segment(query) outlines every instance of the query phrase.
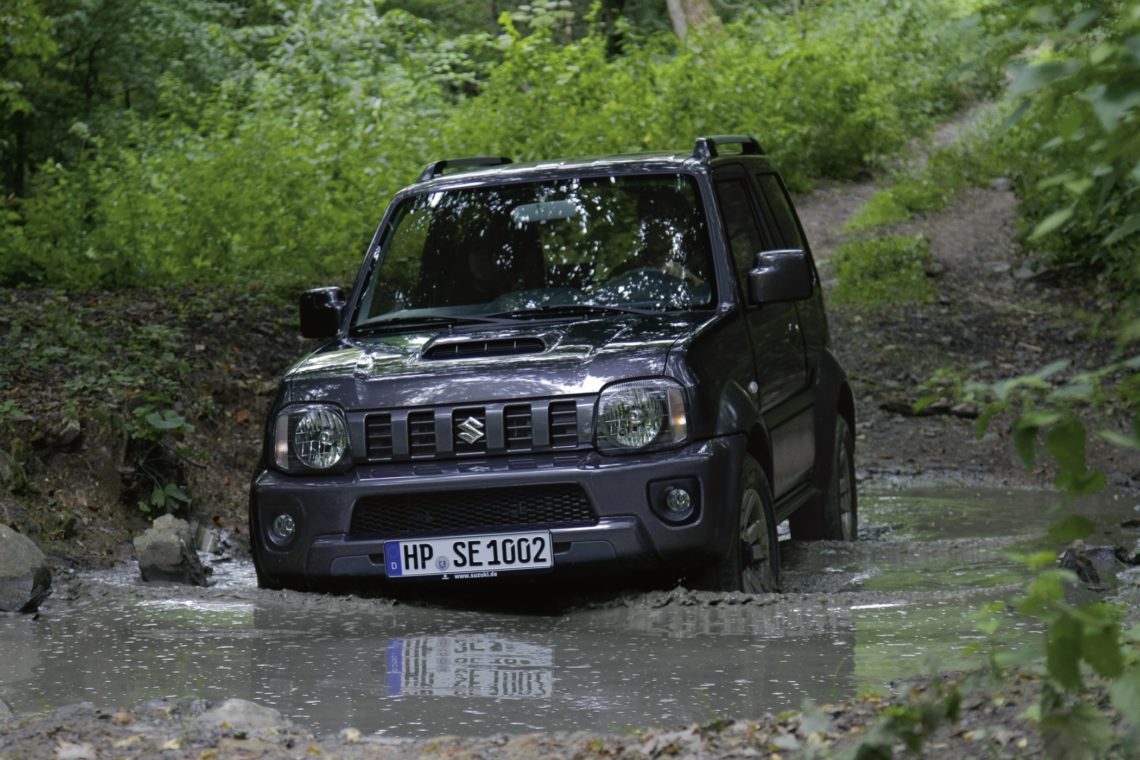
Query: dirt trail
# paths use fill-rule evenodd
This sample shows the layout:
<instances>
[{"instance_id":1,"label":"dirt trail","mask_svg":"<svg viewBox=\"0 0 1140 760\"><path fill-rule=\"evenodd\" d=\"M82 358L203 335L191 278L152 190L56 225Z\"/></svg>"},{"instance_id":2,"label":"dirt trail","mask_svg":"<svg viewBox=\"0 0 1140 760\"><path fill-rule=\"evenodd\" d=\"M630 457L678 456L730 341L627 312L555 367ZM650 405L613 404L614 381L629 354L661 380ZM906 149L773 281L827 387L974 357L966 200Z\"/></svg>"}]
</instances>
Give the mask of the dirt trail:
<instances>
[{"instance_id":1,"label":"dirt trail","mask_svg":"<svg viewBox=\"0 0 1140 760\"><path fill-rule=\"evenodd\" d=\"M826 286L835 282L826 262L842 242L852 236L924 235L933 259L927 273L939 293L934 303L868 313L832 307L830 311L834 348L853 379L857 404L857 462L862 475L950 475L956 480L1047 485L1052 481L1047 463L1028 473L1014 455L1007 434L1009 420L995 419L980 439L976 430L976 409L946 401L919 418L911 411L915 401L927 392L921 386L939 370L972 368L972 379L992 381L1031 373L1058 359L1073 359L1072 372L1104 366L1112 357L1113 347L1087 315L1096 311L1095 296L1052 272L1035 273L1018 237L1017 202L1008 179L998 177L987 187L966 188L943 210L853 234L843 229L844 221L879 188L874 182L824 184L795 201ZM1090 440L1091 459L1105 469L1111 484L1128 487L1140 485L1140 457L1094 439ZM913 144L911 161L920 163L931 148L952 143L985 113L979 106L935 131L925 142Z\"/></svg>"}]
</instances>

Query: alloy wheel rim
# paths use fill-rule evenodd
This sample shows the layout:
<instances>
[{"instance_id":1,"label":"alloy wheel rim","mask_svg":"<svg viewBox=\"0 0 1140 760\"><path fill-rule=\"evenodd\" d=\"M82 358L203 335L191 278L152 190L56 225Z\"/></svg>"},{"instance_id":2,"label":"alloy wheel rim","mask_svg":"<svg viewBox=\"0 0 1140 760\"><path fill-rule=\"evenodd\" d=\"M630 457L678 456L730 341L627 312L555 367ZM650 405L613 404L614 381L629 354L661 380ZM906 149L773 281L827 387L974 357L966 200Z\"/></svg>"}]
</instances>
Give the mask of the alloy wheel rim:
<instances>
[{"instance_id":1,"label":"alloy wheel rim","mask_svg":"<svg viewBox=\"0 0 1140 760\"><path fill-rule=\"evenodd\" d=\"M851 475L850 460L847 446L841 441L839 445L837 482L837 494L841 535L844 540L853 540L854 534L853 485Z\"/></svg>"},{"instance_id":2,"label":"alloy wheel rim","mask_svg":"<svg viewBox=\"0 0 1140 760\"><path fill-rule=\"evenodd\" d=\"M742 591L749 593L757 593L769 590L770 585L769 560L769 536L761 497L755 489L749 489L744 494L741 507L740 540L742 583Z\"/></svg>"}]
</instances>

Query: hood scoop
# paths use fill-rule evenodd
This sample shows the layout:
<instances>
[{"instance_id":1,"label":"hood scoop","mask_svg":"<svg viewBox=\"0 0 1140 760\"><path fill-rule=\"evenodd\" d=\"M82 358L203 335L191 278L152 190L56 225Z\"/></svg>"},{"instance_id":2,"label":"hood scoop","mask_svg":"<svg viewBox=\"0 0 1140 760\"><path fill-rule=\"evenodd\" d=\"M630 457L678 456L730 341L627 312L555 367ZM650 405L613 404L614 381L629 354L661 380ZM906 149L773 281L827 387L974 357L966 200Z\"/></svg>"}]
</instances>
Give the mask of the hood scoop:
<instances>
[{"instance_id":1,"label":"hood scoop","mask_svg":"<svg viewBox=\"0 0 1140 760\"><path fill-rule=\"evenodd\" d=\"M545 341L535 337L525 337L523 338L506 338L432 343L422 354L422 360L455 360L514 355L540 353L546 350Z\"/></svg>"}]
</instances>

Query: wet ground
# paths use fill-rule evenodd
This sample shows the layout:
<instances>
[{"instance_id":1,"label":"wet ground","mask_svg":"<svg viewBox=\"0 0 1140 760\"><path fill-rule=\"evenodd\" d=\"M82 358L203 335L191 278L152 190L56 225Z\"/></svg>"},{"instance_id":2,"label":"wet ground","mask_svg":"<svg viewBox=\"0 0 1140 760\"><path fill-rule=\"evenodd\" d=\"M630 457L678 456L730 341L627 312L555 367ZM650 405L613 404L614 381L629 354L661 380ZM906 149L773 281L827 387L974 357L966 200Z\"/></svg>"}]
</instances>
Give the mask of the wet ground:
<instances>
[{"instance_id":1,"label":"wet ground","mask_svg":"<svg viewBox=\"0 0 1140 760\"><path fill-rule=\"evenodd\" d=\"M578 729L616 733L648 725L678 725L799 708L807 698L821 704L884 688L893 679L972 666L981 661L972 646L986 642L973 613L988 602L1012 598L1027 574L1009 555L1049 544L1044 533L1057 497L1050 492L883 483L862 488L862 540L855 544L782 542L785 593L755 596L669 590L577 594L560 602L524 589L493 597L415 601L258 591L249 564L234 561L216 567L216 586L202 590L138 583L133 566L66 582L37 616L0 616L0 694L19 713L83 701L110 708L163 697L183 702L240 697L270 706L321 736L347 727L391 736L480 735ZM1080 507L1102 525L1121 526L1140 517L1136 498L1103 496ZM1092 542L1135 548L1140 530L1116 527ZM1011 617L999 636L1007 644L1036 632Z\"/></svg>"}]
</instances>

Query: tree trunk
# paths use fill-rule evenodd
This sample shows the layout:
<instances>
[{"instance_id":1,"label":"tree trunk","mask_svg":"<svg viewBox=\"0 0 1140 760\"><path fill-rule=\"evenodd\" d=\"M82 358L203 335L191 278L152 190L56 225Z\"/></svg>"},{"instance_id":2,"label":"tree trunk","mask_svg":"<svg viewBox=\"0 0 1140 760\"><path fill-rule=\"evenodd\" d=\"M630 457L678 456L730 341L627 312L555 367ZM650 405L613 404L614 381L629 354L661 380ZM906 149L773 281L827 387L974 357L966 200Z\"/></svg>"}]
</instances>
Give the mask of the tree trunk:
<instances>
[{"instance_id":1,"label":"tree trunk","mask_svg":"<svg viewBox=\"0 0 1140 760\"><path fill-rule=\"evenodd\" d=\"M719 18L716 14L709 0L666 0L668 10L675 32L679 38L684 39L689 29L707 23L714 23L719 24Z\"/></svg>"}]
</instances>

